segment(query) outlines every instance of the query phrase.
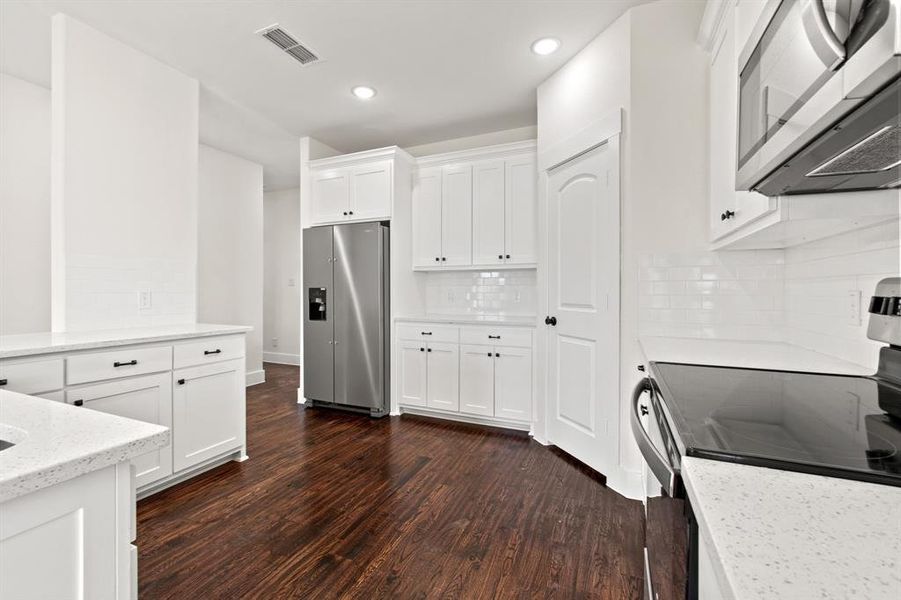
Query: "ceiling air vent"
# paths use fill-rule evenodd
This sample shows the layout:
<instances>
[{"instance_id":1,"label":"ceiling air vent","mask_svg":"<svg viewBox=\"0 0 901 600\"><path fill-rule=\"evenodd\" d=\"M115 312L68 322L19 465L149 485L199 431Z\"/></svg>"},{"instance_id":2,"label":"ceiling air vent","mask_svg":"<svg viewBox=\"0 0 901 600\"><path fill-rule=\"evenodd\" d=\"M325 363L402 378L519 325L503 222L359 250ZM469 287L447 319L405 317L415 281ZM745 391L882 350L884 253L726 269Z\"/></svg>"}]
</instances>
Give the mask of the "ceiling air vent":
<instances>
[{"instance_id":1,"label":"ceiling air vent","mask_svg":"<svg viewBox=\"0 0 901 600\"><path fill-rule=\"evenodd\" d=\"M281 50L286 53L305 66L318 61L321 59L312 50L302 44L293 36L280 27L277 23L256 31L256 33L261 35L275 45Z\"/></svg>"}]
</instances>

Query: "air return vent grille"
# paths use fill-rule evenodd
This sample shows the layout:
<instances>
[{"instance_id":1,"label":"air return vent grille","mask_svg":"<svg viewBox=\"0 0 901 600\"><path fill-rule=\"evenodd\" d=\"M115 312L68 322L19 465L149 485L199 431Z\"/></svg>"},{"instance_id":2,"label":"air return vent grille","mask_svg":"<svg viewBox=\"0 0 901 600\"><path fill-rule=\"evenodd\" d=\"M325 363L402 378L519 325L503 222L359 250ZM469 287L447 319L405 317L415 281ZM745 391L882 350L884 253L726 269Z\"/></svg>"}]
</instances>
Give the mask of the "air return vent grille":
<instances>
[{"instance_id":1,"label":"air return vent grille","mask_svg":"<svg viewBox=\"0 0 901 600\"><path fill-rule=\"evenodd\" d=\"M277 23L255 32L261 35L287 54L305 66L320 60L319 56L310 49L302 44L293 36L280 27Z\"/></svg>"}]
</instances>

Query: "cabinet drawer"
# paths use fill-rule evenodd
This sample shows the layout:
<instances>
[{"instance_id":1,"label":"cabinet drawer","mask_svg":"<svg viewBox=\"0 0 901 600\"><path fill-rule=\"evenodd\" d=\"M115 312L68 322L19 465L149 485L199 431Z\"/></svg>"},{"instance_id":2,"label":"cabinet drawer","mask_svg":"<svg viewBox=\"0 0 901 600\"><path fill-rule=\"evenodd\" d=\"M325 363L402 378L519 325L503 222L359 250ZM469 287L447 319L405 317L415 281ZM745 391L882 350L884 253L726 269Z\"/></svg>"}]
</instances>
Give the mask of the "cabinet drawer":
<instances>
[{"instance_id":1,"label":"cabinet drawer","mask_svg":"<svg viewBox=\"0 0 901 600\"><path fill-rule=\"evenodd\" d=\"M125 348L104 352L77 355L67 358L67 372L66 381L69 385L172 370L172 346L159 347Z\"/></svg>"},{"instance_id":2,"label":"cabinet drawer","mask_svg":"<svg viewBox=\"0 0 901 600\"><path fill-rule=\"evenodd\" d=\"M9 362L11 361L0 362L0 381L5 381L0 389L33 395L60 389L63 387L63 358L55 359L31 360Z\"/></svg>"},{"instance_id":3,"label":"cabinet drawer","mask_svg":"<svg viewBox=\"0 0 901 600\"><path fill-rule=\"evenodd\" d=\"M426 323L419 324L417 323L397 325L397 333L398 339L405 340L412 340L436 342L459 343L459 328L453 326L437 325Z\"/></svg>"},{"instance_id":4,"label":"cabinet drawer","mask_svg":"<svg viewBox=\"0 0 901 600\"><path fill-rule=\"evenodd\" d=\"M243 334L238 336L215 337L174 345L174 369L186 367L195 366L245 357L245 342Z\"/></svg>"},{"instance_id":5,"label":"cabinet drawer","mask_svg":"<svg viewBox=\"0 0 901 600\"><path fill-rule=\"evenodd\" d=\"M532 330L524 328L498 327L477 326L468 326L461 329L461 344L486 344L530 348L532 347Z\"/></svg>"}]
</instances>

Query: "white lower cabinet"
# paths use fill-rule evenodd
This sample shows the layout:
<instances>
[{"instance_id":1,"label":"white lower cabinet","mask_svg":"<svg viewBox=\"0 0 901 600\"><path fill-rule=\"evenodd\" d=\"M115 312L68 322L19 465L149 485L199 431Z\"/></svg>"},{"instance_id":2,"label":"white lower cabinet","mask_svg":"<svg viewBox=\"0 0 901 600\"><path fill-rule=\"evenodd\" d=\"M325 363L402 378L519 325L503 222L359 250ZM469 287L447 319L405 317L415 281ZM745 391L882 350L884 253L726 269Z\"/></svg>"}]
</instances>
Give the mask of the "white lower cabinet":
<instances>
[{"instance_id":1,"label":"white lower cabinet","mask_svg":"<svg viewBox=\"0 0 901 600\"><path fill-rule=\"evenodd\" d=\"M532 365L532 331L525 328L478 326L451 327L424 323L399 325L397 329L398 385L398 401L401 407L409 409L425 408L445 414L451 419L455 413L461 417L484 419L486 423L526 428L532 417L533 370ZM411 339L421 332L431 335L439 334L446 339L460 339L464 342L428 342L421 339ZM502 338L508 345L497 345Z\"/></svg>"},{"instance_id":2,"label":"white lower cabinet","mask_svg":"<svg viewBox=\"0 0 901 600\"><path fill-rule=\"evenodd\" d=\"M427 361L425 349L425 344L413 341L400 341L398 350L399 372L398 382L400 401L403 405L425 407L426 402Z\"/></svg>"},{"instance_id":3,"label":"white lower cabinet","mask_svg":"<svg viewBox=\"0 0 901 600\"><path fill-rule=\"evenodd\" d=\"M245 445L245 365L242 359L178 370L174 372L173 411L173 449L174 467L176 471L186 469L229 451L241 448Z\"/></svg>"},{"instance_id":4,"label":"white lower cabinet","mask_svg":"<svg viewBox=\"0 0 901 600\"><path fill-rule=\"evenodd\" d=\"M462 345L460 355L460 412L470 414L484 416L494 416L495 407L494 388L494 369L495 363L494 354L491 347L474 345Z\"/></svg>"},{"instance_id":5,"label":"white lower cabinet","mask_svg":"<svg viewBox=\"0 0 901 600\"><path fill-rule=\"evenodd\" d=\"M456 343L429 343L426 348L427 362L427 407L437 409L455 411L459 410L459 347Z\"/></svg>"},{"instance_id":6,"label":"white lower cabinet","mask_svg":"<svg viewBox=\"0 0 901 600\"><path fill-rule=\"evenodd\" d=\"M66 394L67 402L102 412L172 428L172 383L171 372L158 374L138 377L86 386L67 390ZM158 481L173 474L172 448L171 444L132 459L136 474L135 484L139 488Z\"/></svg>"},{"instance_id":7,"label":"white lower cabinet","mask_svg":"<svg viewBox=\"0 0 901 600\"><path fill-rule=\"evenodd\" d=\"M137 573L127 555L134 537L130 527L133 501L128 463L119 463L10 500L0 505L0 598L22 600L85 598L93 600L126 600L138 598L131 593L135 586Z\"/></svg>"},{"instance_id":8,"label":"white lower cabinet","mask_svg":"<svg viewBox=\"0 0 901 600\"><path fill-rule=\"evenodd\" d=\"M494 392L495 416L518 421L531 421L532 389L532 353L530 349L511 347L495 347Z\"/></svg>"}]
</instances>

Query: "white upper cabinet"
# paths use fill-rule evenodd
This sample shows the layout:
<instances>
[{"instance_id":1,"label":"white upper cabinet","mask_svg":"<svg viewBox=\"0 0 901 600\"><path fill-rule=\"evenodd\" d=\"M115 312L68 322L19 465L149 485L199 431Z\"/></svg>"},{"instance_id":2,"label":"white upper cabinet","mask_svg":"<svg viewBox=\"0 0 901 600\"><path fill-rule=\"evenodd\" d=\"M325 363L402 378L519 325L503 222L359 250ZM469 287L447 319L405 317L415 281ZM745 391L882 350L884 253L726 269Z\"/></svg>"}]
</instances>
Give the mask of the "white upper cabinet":
<instances>
[{"instance_id":1,"label":"white upper cabinet","mask_svg":"<svg viewBox=\"0 0 901 600\"><path fill-rule=\"evenodd\" d=\"M725 2L708 2L706 10L716 12L703 20L699 38L710 54L709 101L709 238L713 249L751 249L784 248L897 218L899 209L896 190L888 190L770 197L751 191L736 190L737 153L739 60L767 3L757 0L729 0Z\"/></svg>"},{"instance_id":2,"label":"white upper cabinet","mask_svg":"<svg viewBox=\"0 0 901 600\"><path fill-rule=\"evenodd\" d=\"M411 157L397 147L391 147L317 160L309 163L312 182L311 197L312 225L359 221L391 220L393 213L394 198L402 191L398 186L406 186L406 193L409 193L409 176L404 180L398 180L398 173L408 174Z\"/></svg>"},{"instance_id":3,"label":"white upper cabinet","mask_svg":"<svg viewBox=\"0 0 901 600\"><path fill-rule=\"evenodd\" d=\"M481 265L503 264L505 251L505 164L502 159L475 164L473 168L472 238L473 254L473 263Z\"/></svg>"},{"instance_id":4,"label":"white upper cabinet","mask_svg":"<svg viewBox=\"0 0 901 600\"><path fill-rule=\"evenodd\" d=\"M445 167L442 177L442 245L441 266L466 266L472 264L472 167L466 166Z\"/></svg>"},{"instance_id":5,"label":"white upper cabinet","mask_svg":"<svg viewBox=\"0 0 901 600\"><path fill-rule=\"evenodd\" d=\"M418 160L420 169L414 189L413 224L413 268L419 270L473 269L514 267L531 268L537 265L537 173L534 142L520 142L472 150L424 157Z\"/></svg>"},{"instance_id":6,"label":"white upper cabinet","mask_svg":"<svg viewBox=\"0 0 901 600\"><path fill-rule=\"evenodd\" d=\"M505 160L505 179L506 183L505 196L505 260L506 264L525 265L537 265L537 166L534 156L531 155Z\"/></svg>"},{"instance_id":7,"label":"white upper cabinet","mask_svg":"<svg viewBox=\"0 0 901 600\"><path fill-rule=\"evenodd\" d=\"M413 246L413 268L427 268L436 266L440 261L442 250L442 211L441 207L442 199L442 173L440 168L432 168L419 171L412 211L413 230L412 234Z\"/></svg>"}]
</instances>

